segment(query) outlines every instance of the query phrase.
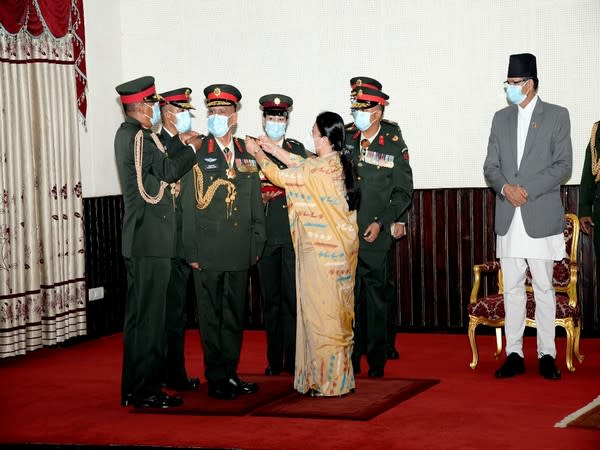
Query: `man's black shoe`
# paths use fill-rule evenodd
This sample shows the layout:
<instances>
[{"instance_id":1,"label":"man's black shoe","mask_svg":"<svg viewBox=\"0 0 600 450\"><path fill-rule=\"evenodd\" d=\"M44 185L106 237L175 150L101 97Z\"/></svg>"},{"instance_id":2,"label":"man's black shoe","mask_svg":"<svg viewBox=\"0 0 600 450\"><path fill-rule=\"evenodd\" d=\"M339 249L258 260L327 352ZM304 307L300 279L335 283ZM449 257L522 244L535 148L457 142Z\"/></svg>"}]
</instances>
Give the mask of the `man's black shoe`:
<instances>
[{"instance_id":1,"label":"man's black shoe","mask_svg":"<svg viewBox=\"0 0 600 450\"><path fill-rule=\"evenodd\" d=\"M259 389L258 384L250 382L245 382L241 380L237 376L229 379L228 381L230 385L234 387L238 394L252 394L256 393Z\"/></svg>"},{"instance_id":2,"label":"man's black shoe","mask_svg":"<svg viewBox=\"0 0 600 450\"><path fill-rule=\"evenodd\" d=\"M399 353L396 349L396 348L392 346L393 347L388 348L388 349L386 353L386 358L389 360L395 360L399 359Z\"/></svg>"},{"instance_id":3,"label":"man's black shoe","mask_svg":"<svg viewBox=\"0 0 600 450\"><path fill-rule=\"evenodd\" d=\"M518 354L513 352L514 353L509 354L502 366L495 372L495 378L509 378L521 374L525 374L524 358Z\"/></svg>"},{"instance_id":4,"label":"man's black shoe","mask_svg":"<svg viewBox=\"0 0 600 450\"><path fill-rule=\"evenodd\" d=\"M166 385L167 388L180 392L189 391L195 390L199 388L201 384L199 378L193 378L187 377L184 379L179 381L173 382L167 382Z\"/></svg>"},{"instance_id":5,"label":"man's black shoe","mask_svg":"<svg viewBox=\"0 0 600 450\"><path fill-rule=\"evenodd\" d=\"M554 380L558 380L561 378L561 374L555 365L555 361L553 357L549 355L543 355L539 360L539 373L546 379Z\"/></svg>"},{"instance_id":6,"label":"man's black shoe","mask_svg":"<svg viewBox=\"0 0 600 450\"><path fill-rule=\"evenodd\" d=\"M384 376L384 370L382 369L372 369L372 368L368 370L368 377L372 377L379 378Z\"/></svg>"},{"instance_id":7,"label":"man's black shoe","mask_svg":"<svg viewBox=\"0 0 600 450\"><path fill-rule=\"evenodd\" d=\"M270 365L264 370L265 375L269 376L280 375L281 371L282 370L279 370Z\"/></svg>"},{"instance_id":8,"label":"man's black shoe","mask_svg":"<svg viewBox=\"0 0 600 450\"><path fill-rule=\"evenodd\" d=\"M232 400L237 398L238 394L237 390L227 381L223 381L219 382L208 382L208 395L214 398L222 400Z\"/></svg>"},{"instance_id":9,"label":"man's black shoe","mask_svg":"<svg viewBox=\"0 0 600 450\"><path fill-rule=\"evenodd\" d=\"M132 401L133 405L137 408L167 408L180 406L183 404L183 400L179 397L175 396L170 396L166 394L161 392L162 393L140 398L134 397Z\"/></svg>"}]
</instances>

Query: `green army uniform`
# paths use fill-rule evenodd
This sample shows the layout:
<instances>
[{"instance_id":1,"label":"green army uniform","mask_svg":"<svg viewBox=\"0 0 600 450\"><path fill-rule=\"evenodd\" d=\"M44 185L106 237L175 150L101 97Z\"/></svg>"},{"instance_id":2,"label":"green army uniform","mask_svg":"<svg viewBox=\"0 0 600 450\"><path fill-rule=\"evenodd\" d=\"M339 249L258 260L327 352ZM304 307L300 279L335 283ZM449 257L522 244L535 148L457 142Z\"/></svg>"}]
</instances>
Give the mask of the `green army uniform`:
<instances>
[{"instance_id":1,"label":"green army uniform","mask_svg":"<svg viewBox=\"0 0 600 450\"><path fill-rule=\"evenodd\" d=\"M180 194L174 197L175 205L176 235L176 248L175 255L171 262L171 274L167 291L167 305L165 317L166 345L163 379L167 387L182 391L197 388L199 384L198 378L189 378L185 366L184 346L185 336L185 309L187 297L187 286L191 270L185 259L182 234L183 220ZM195 109L190 102L191 88L181 88L159 94L162 98L161 105L170 104L185 110ZM172 145L177 145L178 135L173 136L163 127L158 135L168 154ZM178 191L181 186L177 186Z\"/></svg>"},{"instance_id":2,"label":"green army uniform","mask_svg":"<svg viewBox=\"0 0 600 450\"><path fill-rule=\"evenodd\" d=\"M184 252L188 263L199 262L200 270L193 270L198 318L204 353L205 375L209 385L209 395L212 387L226 385L229 379L239 380L236 373L242 341L243 319L247 289L249 267L255 264L263 249L265 241L265 223L257 164L254 158L247 152L243 141L234 136L227 154L233 153L234 158L231 167L213 134L208 134L196 155L196 165L181 181L183 221ZM232 86L220 84L221 88L205 89L208 101L215 95L220 95ZM236 103L242 95L236 89Z\"/></svg>"},{"instance_id":3,"label":"green army uniform","mask_svg":"<svg viewBox=\"0 0 600 450\"><path fill-rule=\"evenodd\" d=\"M382 121L380 129L368 146L361 144L361 132L353 125L347 128L346 141L346 149L350 151L357 171L361 192L361 202L357 216L360 240L355 292L355 345L353 355L353 364L356 371L360 371L360 355L366 353L370 372L383 374L388 343L389 285L392 237L390 231L391 224L406 213L412 201L412 173L408 160L408 150L398 125L392 122ZM367 242L363 236L368 226L374 222L379 223L381 228L378 238L372 243ZM364 87L359 91L375 96L387 96L379 91Z\"/></svg>"},{"instance_id":4,"label":"green army uniform","mask_svg":"<svg viewBox=\"0 0 600 450\"><path fill-rule=\"evenodd\" d=\"M171 183L176 181L192 168L194 161L194 150L175 139L168 155L160 150L154 139L159 140L150 130L144 129L138 121L128 116L117 131L115 138L115 156L123 196L124 206L122 237L122 251L127 272L127 294L124 329L124 349L121 397L123 405L130 398L137 399L160 395L160 371L163 364L165 307L172 259L176 252L176 226L174 202L170 187L166 186L160 199L161 182ZM154 85L153 77L144 77L116 87L123 104L146 101L157 101L157 98L132 98L132 92L136 92L149 84ZM140 148L138 163L136 168L136 148ZM142 187L137 184L140 179Z\"/></svg>"},{"instance_id":5,"label":"green army uniform","mask_svg":"<svg viewBox=\"0 0 600 450\"><path fill-rule=\"evenodd\" d=\"M598 151L600 148L600 133L598 129L600 126L600 122L596 122L593 127L591 137L586 149L579 193L579 217L591 217L596 226L593 233L594 241L594 246L597 264L600 264L600 184L597 180L600 169L593 167L598 164Z\"/></svg>"},{"instance_id":6,"label":"green army uniform","mask_svg":"<svg viewBox=\"0 0 600 450\"><path fill-rule=\"evenodd\" d=\"M282 370L294 374L295 364L296 322L296 300L295 255L291 238L285 190L273 185L261 174L263 201L269 198L265 204L266 233L267 241L260 261L258 265L259 273L264 325L267 336L267 356L268 366L264 374L277 376ZM290 97L280 94L270 94L260 97L259 102L263 110L263 116L283 116L287 119L289 110L294 103ZM306 153L303 144L293 139L284 138L280 146L287 151L305 157ZM281 169L286 169L285 165L272 155L267 156Z\"/></svg>"}]
</instances>

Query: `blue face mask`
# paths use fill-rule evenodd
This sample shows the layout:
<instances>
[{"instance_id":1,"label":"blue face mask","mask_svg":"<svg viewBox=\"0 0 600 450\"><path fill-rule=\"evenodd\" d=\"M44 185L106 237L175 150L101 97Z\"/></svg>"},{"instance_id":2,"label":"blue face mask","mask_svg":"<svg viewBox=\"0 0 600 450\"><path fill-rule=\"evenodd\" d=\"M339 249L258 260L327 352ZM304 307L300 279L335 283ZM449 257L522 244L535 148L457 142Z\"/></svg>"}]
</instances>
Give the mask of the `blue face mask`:
<instances>
[{"instance_id":1,"label":"blue face mask","mask_svg":"<svg viewBox=\"0 0 600 450\"><path fill-rule=\"evenodd\" d=\"M526 95L522 93L521 86L517 85L510 85L506 87L506 96L509 102L518 105L522 103L525 99Z\"/></svg>"},{"instance_id":2,"label":"blue face mask","mask_svg":"<svg viewBox=\"0 0 600 450\"><path fill-rule=\"evenodd\" d=\"M366 131L370 127L372 123L370 120L371 113L365 111L355 110L352 113L356 127L361 131Z\"/></svg>"},{"instance_id":3,"label":"blue face mask","mask_svg":"<svg viewBox=\"0 0 600 450\"><path fill-rule=\"evenodd\" d=\"M176 121L175 125L179 133L183 133L187 132L191 130L191 116L189 111L183 111L176 114Z\"/></svg>"},{"instance_id":4,"label":"blue face mask","mask_svg":"<svg viewBox=\"0 0 600 450\"><path fill-rule=\"evenodd\" d=\"M150 118L151 124L153 127L157 125L160 122L161 118L159 104L158 102L154 102L153 104L152 102L152 116L153 117L145 116Z\"/></svg>"},{"instance_id":5,"label":"blue face mask","mask_svg":"<svg viewBox=\"0 0 600 450\"><path fill-rule=\"evenodd\" d=\"M269 138L275 141L279 140L285 135L286 127L286 122L277 122L269 120L265 122L265 131Z\"/></svg>"},{"instance_id":6,"label":"blue face mask","mask_svg":"<svg viewBox=\"0 0 600 450\"><path fill-rule=\"evenodd\" d=\"M214 136L218 138L222 137L227 133L229 129L228 120L230 116L227 116L216 114L209 116L207 126L210 133Z\"/></svg>"}]
</instances>

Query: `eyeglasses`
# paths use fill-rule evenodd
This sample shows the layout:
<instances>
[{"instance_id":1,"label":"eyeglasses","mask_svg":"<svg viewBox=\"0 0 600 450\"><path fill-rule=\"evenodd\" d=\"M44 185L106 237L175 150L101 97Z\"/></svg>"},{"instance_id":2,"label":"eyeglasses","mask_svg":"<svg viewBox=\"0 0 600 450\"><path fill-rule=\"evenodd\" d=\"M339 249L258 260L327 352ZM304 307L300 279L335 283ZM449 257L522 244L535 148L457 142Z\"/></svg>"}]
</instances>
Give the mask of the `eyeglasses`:
<instances>
[{"instance_id":1,"label":"eyeglasses","mask_svg":"<svg viewBox=\"0 0 600 450\"><path fill-rule=\"evenodd\" d=\"M532 78L524 78L520 80L507 80L503 82L504 89L505 88L507 88L509 86L521 86L529 80Z\"/></svg>"}]
</instances>

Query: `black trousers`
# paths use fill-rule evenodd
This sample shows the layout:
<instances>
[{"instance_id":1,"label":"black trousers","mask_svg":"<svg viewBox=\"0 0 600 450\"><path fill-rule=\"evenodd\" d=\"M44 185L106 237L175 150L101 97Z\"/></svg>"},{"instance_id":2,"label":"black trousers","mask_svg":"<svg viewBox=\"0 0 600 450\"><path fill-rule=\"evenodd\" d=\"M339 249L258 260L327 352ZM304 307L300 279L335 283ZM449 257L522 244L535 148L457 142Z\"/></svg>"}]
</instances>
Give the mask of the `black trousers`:
<instances>
[{"instance_id":1,"label":"black trousers","mask_svg":"<svg viewBox=\"0 0 600 450\"><path fill-rule=\"evenodd\" d=\"M125 258L125 265L127 273L127 295L125 312L124 335L124 344L121 393L123 398L130 394L139 397L143 397L160 393L161 373L164 362L165 336L165 316L167 288L171 274L171 259L154 257Z\"/></svg>"},{"instance_id":2,"label":"black trousers","mask_svg":"<svg viewBox=\"0 0 600 450\"><path fill-rule=\"evenodd\" d=\"M293 373L295 366L296 320L295 254L292 245L266 245L261 259L258 265L259 273L264 324L267 337L267 357L268 363L275 371L287 370Z\"/></svg>"},{"instance_id":3,"label":"black trousers","mask_svg":"<svg viewBox=\"0 0 600 450\"><path fill-rule=\"evenodd\" d=\"M355 344L352 357L353 365L355 370L359 369L361 355L366 353L369 369L383 370L385 366L388 341L388 322L389 296L386 292L390 270L389 266L389 259L384 255L378 255L373 251L374 254L359 256L356 274L355 293Z\"/></svg>"},{"instance_id":4,"label":"black trousers","mask_svg":"<svg viewBox=\"0 0 600 450\"><path fill-rule=\"evenodd\" d=\"M237 368L241 348L243 329L243 318L247 289L248 271L212 271L204 270L193 270L196 295L198 320L204 353L205 377L209 383L217 383L237 375Z\"/></svg>"},{"instance_id":5,"label":"black trousers","mask_svg":"<svg viewBox=\"0 0 600 450\"><path fill-rule=\"evenodd\" d=\"M167 291L166 314L165 323L166 339L164 381L171 383L177 383L187 380L187 374L185 366L184 348L185 330L185 310L187 295L187 287L191 269L185 261L179 258L173 258L171 264L171 274Z\"/></svg>"}]
</instances>

